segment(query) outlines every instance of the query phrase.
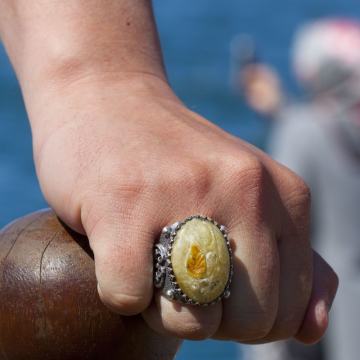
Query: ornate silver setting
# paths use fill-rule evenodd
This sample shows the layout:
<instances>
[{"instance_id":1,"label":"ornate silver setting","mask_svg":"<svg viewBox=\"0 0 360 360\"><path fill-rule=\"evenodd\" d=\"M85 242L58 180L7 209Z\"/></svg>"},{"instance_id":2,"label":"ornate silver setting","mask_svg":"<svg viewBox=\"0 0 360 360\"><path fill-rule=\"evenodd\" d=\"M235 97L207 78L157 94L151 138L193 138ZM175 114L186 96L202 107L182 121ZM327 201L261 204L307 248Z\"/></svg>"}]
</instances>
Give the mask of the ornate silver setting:
<instances>
[{"instance_id":1,"label":"ornate silver setting","mask_svg":"<svg viewBox=\"0 0 360 360\"><path fill-rule=\"evenodd\" d=\"M228 237L228 232L225 226L219 224L209 217L200 215L189 216L183 221L174 223L173 225L164 227L159 240L154 247L154 286L162 290L166 297L186 305L203 306L213 305L224 299L230 298L230 287L233 275L233 270L232 251ZM176 279L172 266L171 258L173 245L177 233L185 223L193 219L198 219L210 222L219 228L225 240L229 254L230 260L230 264L229 277L223 292L220 296L210 303L201 304L188 297L181 289Z\"/></svg>"}]
</instances>

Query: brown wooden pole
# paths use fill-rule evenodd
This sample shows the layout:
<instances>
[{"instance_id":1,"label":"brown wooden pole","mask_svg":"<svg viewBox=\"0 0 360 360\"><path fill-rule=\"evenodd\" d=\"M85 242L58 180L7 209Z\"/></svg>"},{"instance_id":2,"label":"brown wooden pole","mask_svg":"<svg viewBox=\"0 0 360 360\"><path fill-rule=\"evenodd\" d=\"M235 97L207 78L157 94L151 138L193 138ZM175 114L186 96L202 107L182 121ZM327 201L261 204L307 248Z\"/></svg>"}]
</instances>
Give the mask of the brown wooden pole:
<instances>
[{"instance_id":1,"label":"brown wooden pole","mask_svg":"<svg viewBox=\"0 0 360 360\"><path fill-rule=\"evenodd\" d=\"M122 359L127 360L156 359L167 360L173 358L180 343L179 340L158 335L147 327L141 317L122 317L111 312L100 302L97 293L93 257L86 238L72 231L62 224L50 209L27 216L12 223L0 232L0 359L11 360L24 359L28 360L35 359L47 360L58 359L64 360L73 359Z\"/></svg>"}]
</instances>

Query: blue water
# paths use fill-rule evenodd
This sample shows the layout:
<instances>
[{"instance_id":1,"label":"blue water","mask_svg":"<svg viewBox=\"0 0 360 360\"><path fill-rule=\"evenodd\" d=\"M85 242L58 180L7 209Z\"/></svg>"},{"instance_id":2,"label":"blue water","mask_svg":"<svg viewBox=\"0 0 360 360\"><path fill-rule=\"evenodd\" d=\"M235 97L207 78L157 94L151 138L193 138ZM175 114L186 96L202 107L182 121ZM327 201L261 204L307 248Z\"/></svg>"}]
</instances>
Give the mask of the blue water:
<instances>
[{"instance_id":1,"label":"blue water","mask_svg":"<svg viewBox=\"0 0 360 360\"><path fill-rule=\"evenodd\" d=\"M155 0L155 9L170 81L177 93L189 107L207 117L227 130L247 140L260 146L264 143L267 130L266 121L258 118L248 110L238 97L231 92L229 85L229 43L236 34L245 32L253 35L257 41L262 59L277 67L289 89L297 91L288 64L289 50L293 33L298 26L305 21L318 17L332 15L343 15L360 17L360 6L357 0L222 0ZM42 207L46 206L38 185L33 167L30 132L19 88L3 49L0 48L0 227L15 218ZM224 360L241 359L239 349L234 343L209 342L186 342L178 356L180 360L209 359Z\"/></svg>"}]
</instances>

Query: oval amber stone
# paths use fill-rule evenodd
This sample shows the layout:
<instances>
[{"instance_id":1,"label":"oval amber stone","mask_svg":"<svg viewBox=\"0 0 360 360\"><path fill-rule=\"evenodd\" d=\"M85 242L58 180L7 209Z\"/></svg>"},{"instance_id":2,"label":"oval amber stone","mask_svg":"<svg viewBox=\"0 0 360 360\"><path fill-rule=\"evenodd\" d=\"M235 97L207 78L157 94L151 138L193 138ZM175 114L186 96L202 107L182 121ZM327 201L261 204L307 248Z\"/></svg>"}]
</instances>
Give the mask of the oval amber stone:
<instances>
[{"instance_id":1,"label":"oval amber stone","mask_svg":"<svg viewBox=\"0 0 360 360\"><path fill-rule=\"evenodd\" d=\"M184 294L193 300L202 304L210 303L218 298L224 291L228 281L230 272L230 257L226 242L223 235L217 226L207 220L194 218L181 226L176 235L173 244L171 257L172 265L176 280Z\"/></svg>"}]
</instances>

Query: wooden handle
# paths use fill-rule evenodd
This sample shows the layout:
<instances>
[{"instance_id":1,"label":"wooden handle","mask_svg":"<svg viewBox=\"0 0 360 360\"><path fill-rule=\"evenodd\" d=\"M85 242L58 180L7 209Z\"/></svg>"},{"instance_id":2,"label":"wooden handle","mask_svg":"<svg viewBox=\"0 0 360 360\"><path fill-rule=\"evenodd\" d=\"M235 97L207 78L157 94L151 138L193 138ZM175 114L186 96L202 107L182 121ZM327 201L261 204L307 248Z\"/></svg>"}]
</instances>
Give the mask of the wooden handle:
<instances>
[{"instance_id":1,"label":"wooden handle","mask_svg":"<svg viewBox=\"0 0 360 360\"><path fill-rule=\"evenodd\" d=\"M163 337L150 330L145 324L140 316L126 318L112 313L101 303L97 295L93 256L86 238L72 231L61 223L52 210L44 210L30 215L12 223L0 232L0 359L12 360L17 359L59 359L63 360L74 359L137 359L173 359L180 342L176 339Z\"/></svg>"}]
</instances>

